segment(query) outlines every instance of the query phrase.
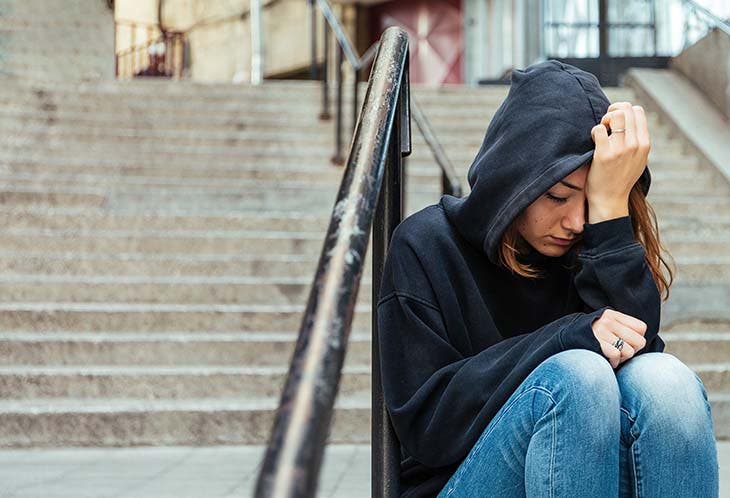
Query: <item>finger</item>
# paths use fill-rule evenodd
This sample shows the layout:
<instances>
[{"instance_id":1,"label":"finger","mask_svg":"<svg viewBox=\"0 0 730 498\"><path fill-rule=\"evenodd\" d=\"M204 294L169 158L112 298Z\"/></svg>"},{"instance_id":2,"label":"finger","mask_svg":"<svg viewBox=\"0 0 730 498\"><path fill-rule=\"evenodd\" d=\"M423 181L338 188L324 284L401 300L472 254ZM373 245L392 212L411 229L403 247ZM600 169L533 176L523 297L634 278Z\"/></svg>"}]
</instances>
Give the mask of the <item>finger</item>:
<instances>
[{"instance_id":1,"label":"finger","mask_svg":"<svg viewBox=\"0 0 730 498\"><path fill-rule=\"evenodd\" d=\"M617 112L624 112L625 123L623 127L625 129L624 136L624 143L629 146L633 146L637 144L636 127L635 117L633 108L631 104L627 102L620 102L616 104ZM618 129L617 125L614 129Z\"/></svg>"},{"instance_id":2,"label":"finger","mask_svg":"<svg viewBox=\"0 0 730 498\"><path fill-rule=\"evenodd\" d=\"M620 323L630 328L643 336L645 334L647 327L646 323L634 317L620 312L613 313L613 318Z\"/></svg>"},{"instance_id":3,"label":"finger","mask_svg":"<svg viewBox=\"0 0 730 498\"><path fill-rule=\"evenodd\" d=\"M616 110L625 108L627 106L631 106L630 102L626 101L619 101L617 102L611 103L607 109L607 112L614 111Z\"/></svg>"},{"instance_id":4,"label":"finger","mask_svg":"<svg viewBox=\"0 0 730 498\"><path fill-rule=\"evenodd\" d=\"M632 344L627 339L625 336L628 330L629 329L623 329L613 332L607 332L600 337L604 340L609 344L618 351L621 358L626 357L630 357L634 355L636 351ZM615 344L620 337L624 342L620 349L617 348Z\"/></svg>"},{"instance_id":5,"label":"finger","mask_svg":"<svg viewBox=\"0 0 730 498\"><path fill-rule=\"evenodd\" d=\"M599 342L602 352L609 362L614 369L617 367L620 361L620 352L613 346L607 342L599 338Z\"/></svg>"},{"instance_id":6,"label":"finger","mask_svg":"<svg viewBox=\"0 0 730 498\"><path fill-rule=\"evenodd\" d=\"M646 344L646 340L642 335L631 329L621 324L615 323L613 325L609 325L606 330L606 334L602 338L609 340L607 335L611 333L614 337L610 339L611 345L615 343L616 339L620 338L625 342L621 352L630 348L630 353L632 356L635 352L644 348Z\"/></svg>"},{"instance_id":7,"label":"finger","mask_svg":"<svg viewBox=\"0 0 730 498\"><path fill-rule=\"evenodd\" d=\"M646 344L646 341L643 336L627 328L625 328L615 332L616 336L621 338L624 342L624 348L622 351L627 348L631 348L631 352L632 356L636 351L643 349Z\"/></svg>"},{"instance_id":8,"label":"finger","mask_svg":"<svg viewBox=\"0 0 730 498\"><path fill-rule=\"evenodd\" d=\"M611 130L622 129L626 130L626 112L620 109L609 112L602 117L601 123L608 127ZM611 133L610 137L612 143L618 143L622 144L625 137L626 131L618 133Z\"/></svg>"},{"instance_id":9,"label":"finger","mask_svg":"<svg viewBox=\"0 0 730 498\"><path fill-rule=\"evenodd\" d=\"M622 360L630 358L634 356L636 352L636 351L630 344L626 343L625 342L621 350L621 356Z\"/></svg>"},{"instance_id":10,"label":"finger","mask_svg":"<svg viewBox=\"0 0 730 498\"><path fill-rule=\"evenodd\" d=\"M603 124L599 124L592 128L591 133L592 138L596 145L596 150L608 149L609 145L607 129Z\"/></svg>"},{"instance_id":11,"label":"finger","mask_svg":"<svg viewBox=\"0 0 730 498\"><path fill-rule=\"evenodd\" d=\"M640 147L644 147L648 149L650 144L650 139L647 120L645 112L642 106L633 106L634 113L636 125L636 134L638 143Z\"/></svg>"}]
</instances>

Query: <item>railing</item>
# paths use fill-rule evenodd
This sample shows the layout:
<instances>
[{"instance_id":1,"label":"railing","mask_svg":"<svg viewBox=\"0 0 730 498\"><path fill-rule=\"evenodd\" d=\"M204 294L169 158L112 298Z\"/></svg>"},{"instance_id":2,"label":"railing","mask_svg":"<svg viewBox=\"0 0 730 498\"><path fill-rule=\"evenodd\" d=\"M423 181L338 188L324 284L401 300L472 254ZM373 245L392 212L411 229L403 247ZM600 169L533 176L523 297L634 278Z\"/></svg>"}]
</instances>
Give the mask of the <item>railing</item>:
<instances>
[{"instance_id":1,"label":"railing","mask_svg":"<svg viewBox=\"0 0 730 498\"><path fill-rule=\"evenodd\" d=\"M685 10L683 35L684 39L684 48L695 42L698 37L692 35L692 31L706 31L708 29L717 28L729 35L730 35L730 24L714 14L706 8L698 4L693 0L682 0L683 6ZM696 25L701 24L706 30L702 30Z\"/></svg>"},{"instance_id":2,"label":"railing","mask_svg":"<svg viewBox=\"0 0 730 498\"><path fill-rule=\"evenodd\" d=\"M181 79L183 74L187 33L182 31L167 31L163 33L156 24L145 24L129 21L116 21L115 34L115 43L121 38L129 39L129 48L116 52L115 57L116 76L120 79L127 79L142 76L154 76Z\"/></svg>"},{"instance_id":3,"label":"railing","mask_svg":"<svg viewBox=\"0 0 730 498\"><path fill-rule=\"evenodd\" d=\"M334 35L337 42L335 67L336 93L335 151L331 161L336 164L343 164L343 135L344 131L343 116L343 79L342 66L345 58L353 71L352 104L352 116L353 130L358 116L358 88L360 71L370 64L378 48L378 41L369 47L363 55L359 56L328 0L308 0L310 5L311 25L311 55L310 78L317 79L317 46L316 42L317 22L317 8L324 19L323 29L324 57L321 76L322 84L322 108L320 119L327 120L331 118L330 114L328 69L330 29ZM441 170L444 193L460 197L462 196L462 189L454 168L451 164L423 112L411 95L411 102L414 119Z\"/></svg>"},{"instance_id":4,"label":"railing","mask_svg":"<svg viewBox=\"0 0 730 498\"><path fill-rule=\"evenodd\" d=\"M322 78L323 88L323 99L321 119L330 119L329 108L329 91L328 68L330 29L331 29L337 41L337 52L335 64L336 84L336 102L335 151L332 161L336 164L344 164L344 159L342 154L343 144L343 78L342 65L345 57L353 71L354 76L353 80L352 117L353 131L357 121L358 103L358 87L360 71L371 63L378 47L377 42L370 47L362 57L358 56L348 36L327 0L309 0L311 17L311 38L312 68L309 74L316 75L316 32L317 28L316 7L320 10L325 20L324 25L324 61Z\"/></svg>"},{"instance_id":5,"label":"railing","mask_svg":"<svg viewBox=\"0 0 730 498\"><path fill-rule=\"evenodd\" d=\"M320 467L344 360L371 228L373 228L373 306L376 302L384 259L391 234L403 216L402 193L402 158L411 152L407 33L395 27L385 31L373 66L360 117L356 125L349 155L302 322L297 343L256 487L255 497L315 497ZM376 496L385 485L377 480L384 478L384 471L397 480L398 464L395 442L379 389L374 388L373 411L373 468L374 492ZM377 321L373 312L373 386L380 386L377 334ZM390 435L388 451L383 451L375 428L381 428ZM389 481L392 492L397 492L397 481ZM388 457L376 462L376 455Z\"/></svg>"}]
</instances>

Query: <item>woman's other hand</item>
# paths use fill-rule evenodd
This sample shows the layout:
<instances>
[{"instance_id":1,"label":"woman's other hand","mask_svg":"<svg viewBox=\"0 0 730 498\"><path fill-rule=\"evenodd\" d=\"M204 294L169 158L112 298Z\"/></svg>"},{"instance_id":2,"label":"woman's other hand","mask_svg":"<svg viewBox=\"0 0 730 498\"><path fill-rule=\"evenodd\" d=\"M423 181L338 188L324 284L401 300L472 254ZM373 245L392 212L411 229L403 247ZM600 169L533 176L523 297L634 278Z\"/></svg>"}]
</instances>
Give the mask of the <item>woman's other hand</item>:
<instances>
[{"instance_id":1,"label":"woman's other hand","mask_svg":"<svg viewBox=\"0 0 730 498\"><path fill-rule=\"evenodd\" d=\"M618 102L608 106L608 112L601 118L601 123L592 128L591 134L596 146L593 158L586 181L585 189L588 205L588 223L595 223L628 215L628 199L632 188L641 175L646 165L650 149L650 140L646 116L642 106L633 106L628 102ZM623 130L623 132L613 132L609 137L608 130Z\"/></svg>"},{"instance_id":2,"label":"woman's other hand","mask_svg":"<svg viewBox=\"0 0 730 498\"><path fill-rule=\"evenodd\" d=\"M644 336L647 329L646 323L636 318L612 309L606 309L599 319L595 320L592 325L593 332L600 343L602 351L614 369L620 364L634 356L637 351L645 347L646 343ZM618 338L623 339L624 344L621 350L617 349L613 344Z\"/></svg>"}]
</instances>

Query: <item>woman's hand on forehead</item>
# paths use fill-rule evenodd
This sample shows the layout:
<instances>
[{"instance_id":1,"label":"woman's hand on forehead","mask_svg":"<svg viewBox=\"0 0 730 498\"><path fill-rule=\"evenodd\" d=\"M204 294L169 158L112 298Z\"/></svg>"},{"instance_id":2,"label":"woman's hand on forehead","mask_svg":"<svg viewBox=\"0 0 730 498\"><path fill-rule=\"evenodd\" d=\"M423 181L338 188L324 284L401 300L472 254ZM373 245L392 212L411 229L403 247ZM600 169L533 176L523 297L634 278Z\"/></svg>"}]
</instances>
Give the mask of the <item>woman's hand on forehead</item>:
<instances>
[{"instance_id":1,"label":"woman's hand on forehead","mask_svg":"<svg viewBox=\"0 0 730 498\"><path fill-rule=\"evenodd\" d=\"M589 224L628 215L628 201L631 190L641 175L647 163L650 147L650 140L646 116L643 107L627 102L612 103L599 124L592 128L591 135L596 145L593 160L587 177L585 190L589 208Z\"/></svg>"}]
</instances>

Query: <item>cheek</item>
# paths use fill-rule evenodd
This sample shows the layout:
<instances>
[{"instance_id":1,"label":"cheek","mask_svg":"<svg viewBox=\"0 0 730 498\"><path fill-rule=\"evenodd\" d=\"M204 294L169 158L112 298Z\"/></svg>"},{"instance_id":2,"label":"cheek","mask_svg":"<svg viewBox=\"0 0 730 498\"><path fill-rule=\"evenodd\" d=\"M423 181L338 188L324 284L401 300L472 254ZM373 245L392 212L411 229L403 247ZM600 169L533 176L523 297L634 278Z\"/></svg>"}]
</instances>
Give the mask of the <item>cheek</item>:
<instances>
[{"instance_id":1,"label":"cheek","mask_svg":"<svg viewBox=\"0 0 730 498\"><path fill-rule=\"evenodd\" d=\"M546 229L549 221L549 213L543 209L536 208L526 211L522 221L524 229L532 233L536 233L538 234Z\"/></svg>"}]
</instances>

